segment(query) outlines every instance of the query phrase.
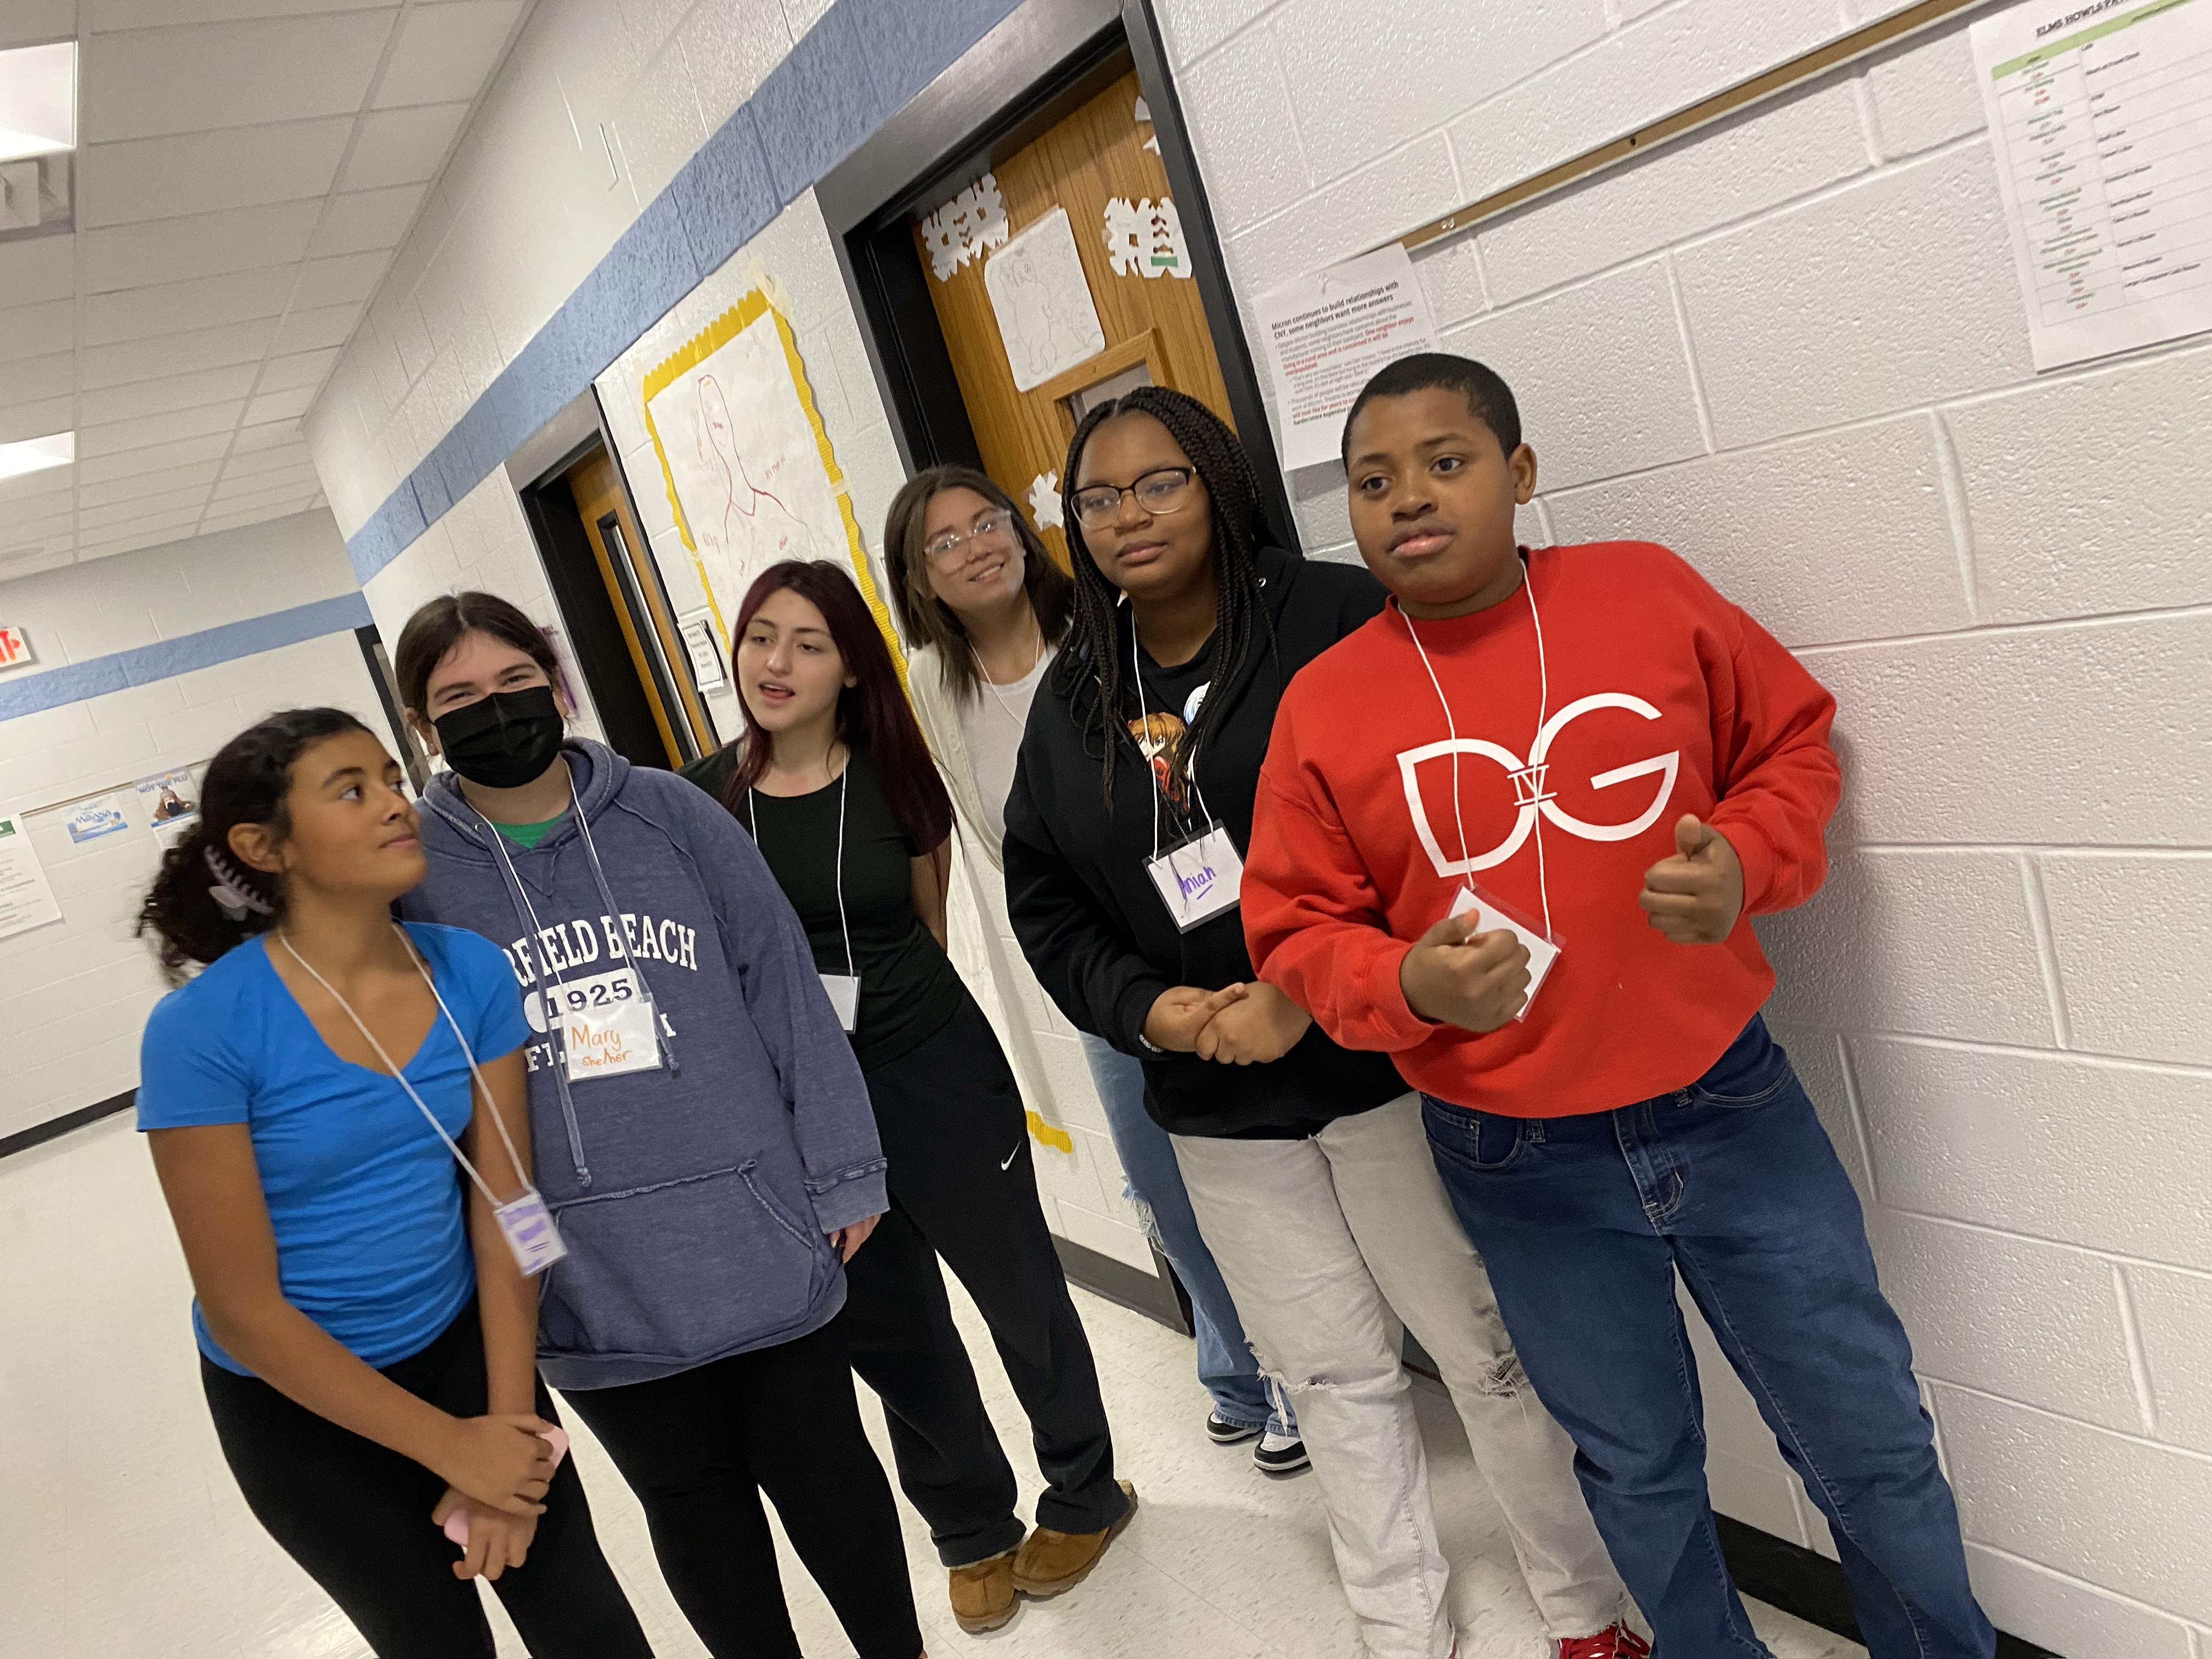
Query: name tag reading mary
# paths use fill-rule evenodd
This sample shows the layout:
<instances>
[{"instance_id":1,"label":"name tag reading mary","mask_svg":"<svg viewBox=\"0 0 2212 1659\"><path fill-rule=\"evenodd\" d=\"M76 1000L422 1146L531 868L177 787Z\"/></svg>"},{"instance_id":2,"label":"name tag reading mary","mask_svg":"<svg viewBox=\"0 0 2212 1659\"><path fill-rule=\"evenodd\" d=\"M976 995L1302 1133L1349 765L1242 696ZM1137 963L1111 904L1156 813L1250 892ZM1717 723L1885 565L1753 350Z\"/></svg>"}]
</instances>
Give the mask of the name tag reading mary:
<instances>
[{"instance_id":1,"label":"name tag reading mary","mask_svg":"<svg viewBox=\"0 0 2212 1659\"><path fill-rule=\"evenodd\" d=\"M1180 931L1186 932L1239 905L1243 863L1225 827L1216 823L1149 861L1146 868Z\"/></svg>"}]
</instances>

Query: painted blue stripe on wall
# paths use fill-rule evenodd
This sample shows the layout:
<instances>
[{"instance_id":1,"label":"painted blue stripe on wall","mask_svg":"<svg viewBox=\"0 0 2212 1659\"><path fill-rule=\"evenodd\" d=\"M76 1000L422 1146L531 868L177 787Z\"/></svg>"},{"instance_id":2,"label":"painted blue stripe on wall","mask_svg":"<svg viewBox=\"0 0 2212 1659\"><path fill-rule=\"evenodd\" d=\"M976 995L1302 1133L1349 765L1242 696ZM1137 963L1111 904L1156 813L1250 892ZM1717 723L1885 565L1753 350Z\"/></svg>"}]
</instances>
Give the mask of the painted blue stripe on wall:
<instances>
[{"instance_id":1,"label":"painted blue stripe on wall","mask_svg":"<svg viewBox=\"0 0 2212 1659\"><path fill-rule=\"evenodd\" d=\"M20 678L0 680L0 720L9 720L330 635L372 624L373 619L365 598L356 592Z\"/></svg>"},{"instance_id":2,"label":"painted blue stripe on wall","mask_svg":"<svg viewBox=\"0 0 2212 1659\"><path fill-rule=\"evenodd\" d=\"M1014 0L838 0L617 240L613 248L395 491L347 541L356 577L365 584L426 532L694 289L1017 7Z\"/></svg>"}]
</instances>

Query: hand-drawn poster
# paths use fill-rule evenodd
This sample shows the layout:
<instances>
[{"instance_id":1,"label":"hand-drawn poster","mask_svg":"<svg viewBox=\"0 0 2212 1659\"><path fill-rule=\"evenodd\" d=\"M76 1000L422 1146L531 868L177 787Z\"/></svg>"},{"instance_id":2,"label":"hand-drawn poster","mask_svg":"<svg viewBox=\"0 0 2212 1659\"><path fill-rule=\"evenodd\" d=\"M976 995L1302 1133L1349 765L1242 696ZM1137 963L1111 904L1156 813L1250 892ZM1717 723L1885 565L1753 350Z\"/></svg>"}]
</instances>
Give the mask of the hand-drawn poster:
<instances>
[{"instance_id":1,"label":"hand-drawn poster","mask_svg":"<svg viewBox=\"0 0 2212 1659\"><path fill-rule=\"evenodd\" d=\"M679 531L695 561L724 648L746 591L763 569L784 559L827 560L841 563L854 577L903 670L895 631L871 573L859 526L788 324L758 288L646 375L642 388L647 424L659 455Z\"/></svg>"},{"instance_id":2,"label":"hand-drawn poster","mask_svg":"<svg viewBox=\"0 0 2212 1659\"><path fill-rule=\"evenodd\" d=\"M1026 228L988 260L983 276L1018 391L1024 392L1105 350L1106 342L1065 208L1057 207Z\"/></svg>"}]
</instances>

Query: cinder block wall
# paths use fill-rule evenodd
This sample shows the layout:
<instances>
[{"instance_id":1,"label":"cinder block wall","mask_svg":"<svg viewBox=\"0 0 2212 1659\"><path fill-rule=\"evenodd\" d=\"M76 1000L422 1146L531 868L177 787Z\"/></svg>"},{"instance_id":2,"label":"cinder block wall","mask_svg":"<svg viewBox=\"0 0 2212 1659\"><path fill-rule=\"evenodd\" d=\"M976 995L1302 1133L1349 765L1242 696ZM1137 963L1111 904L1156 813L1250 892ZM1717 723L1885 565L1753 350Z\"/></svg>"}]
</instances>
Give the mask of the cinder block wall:
<instances>
[{"instance_id":1,"label":"cinder block wall","mask_svg":"<svg viewBox=\"0 0 2212 1659\"><path fill-rule=\"evenodd\" d=\"M0 583L0 609L31 637L39 662L0 678L0 809L22 812L90 791L122 790L130 828L79 844L70 842L64 812L33 812L26 827L64 913L62 921L0 941L0 1018L12 1035L0 1103L0 1137L32 1129L136 1087L143 1019L164 989L147 943L133 936L133 921L160 860L147 810L131 791L132 781L209 759L228 738L277 708L333 704L354 713L388 743L388 724L351 629L365 620L343 546L327 511L312 513L105 557ZM40 675L75 670L74 683L118 656L137 665L155 649L188 666L116 689L10 714L11 697L30 702Z\"/></svg>"},{"instance_id":2,"label":"cinder block wall","mask_svg":"<svg viewBox=\"0 0 2212 1659\"><path fill-rule=\"evenodd\" d=\"M1645 536L1671 544L1775 631L1838 693L1849 792L1825 895L1763 929L1784 981L1771 1009L1861 1187L1888 1286L1910 1325L1983 1592L2000 1624L2081 1659L2212 1655L2212 836L2211 469L2212 340L2035 377L1963 29L1956 29L1419 256L1446 345L1497 366L1517 388L1542 473L1531 539ZM1240 298L1366 247L1891 9L1856 0L1591 0L1513 8L1383 7L1340 0L1161 0L1185 105ZM1711 1407L1717 1498L1729 1512L1825 1550L1826 1534L1741 1390L1728 1386ZM1339 473L1325 468L1290 479L1309 550L1352 558Z\"/></svg>"}]
</instances>

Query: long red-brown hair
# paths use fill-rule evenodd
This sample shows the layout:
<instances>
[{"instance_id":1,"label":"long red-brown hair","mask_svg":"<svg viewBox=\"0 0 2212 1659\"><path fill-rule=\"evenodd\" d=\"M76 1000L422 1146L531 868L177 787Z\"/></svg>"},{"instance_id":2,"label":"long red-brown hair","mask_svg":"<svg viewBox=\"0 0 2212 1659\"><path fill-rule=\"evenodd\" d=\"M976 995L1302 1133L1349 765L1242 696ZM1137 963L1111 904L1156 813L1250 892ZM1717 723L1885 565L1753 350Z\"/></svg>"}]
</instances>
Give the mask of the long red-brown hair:
<instances>
[{"instance_id":1,"label":"long red-brown hair","mask_svg":"<svg viewBox=\"0 0 2212 1659\"><path fill-rule=\"evenodd\" d=\"M878 773L889 805L907 836L926 853L942 845L951 831L954 808L904 694L882 633L856 585L844 570L830 562L790 560L763 570L747 592L736 619L729 647L732 665L750 622L772 594L789 589L819 610L846 670L858 683L841 690L836 708L838 737L851 749L866 749ZM763 774L773 743L757 726L739 689L746 729L733 744L737 762L721 797L726 806L738 815L746 793Z\"/></svg>"}]
</instances>

